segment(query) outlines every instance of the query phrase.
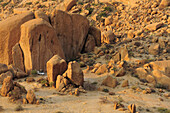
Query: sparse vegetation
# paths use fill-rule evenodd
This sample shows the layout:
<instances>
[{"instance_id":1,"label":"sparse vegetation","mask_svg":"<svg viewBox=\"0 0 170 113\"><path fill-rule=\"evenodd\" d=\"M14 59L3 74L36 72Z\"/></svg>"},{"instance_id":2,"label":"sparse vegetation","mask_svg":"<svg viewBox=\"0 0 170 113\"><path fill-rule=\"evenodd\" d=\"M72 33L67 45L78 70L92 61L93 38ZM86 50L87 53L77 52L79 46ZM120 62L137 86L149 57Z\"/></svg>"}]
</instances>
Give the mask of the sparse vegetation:
<instances>
[{"instance_id":1,"label":"sparse vegetation","mask_svg":"<svg viewBox=\"0 0 170 113\"><path fill-rule=\"evenodd\" d=\"M37 70L32 70L31 73L32 75L36 75L37 74Z\"/></svg>"},{"instance_id":2,"label":"sparse vegetation","mask_svg":"<svg viewBox=\"0 0 170 113\"><path fill-rule=\"evenodd\" d=\"M8 3L8 2L4 3L3 2L2 7L4 7L9 4Z\"/></svg>"},{"instance_id":3,"label":"sparse vegetation","mask_svg":"<svg viewBox=\"0 0 170 113\"><path fill-rule=\"evenodd\" d=\"M92 82L92 84L94 84L95 85L99 83L97 82Z\"/></svg>"},{"instance_id":4,"label":"sparse vegetation","mask_svg":"<svg viewBox=\"0 0 170 113\"><path fill-rule=\"evenodd\" d=\"M49 83L50 87L54 86L54 82L51 82Z\"/></svg>"},{"instance_id":5,"label":"sparse vegetation","mask_svg":"<svg viewBox=\"0 0 170 113\"><path fill-rule=\"evenodd\" d=\"M104 7L104 11L108 11L111 12L112 10L112 8L108 6L106 7Z\"/></svg>"},{"instance_id":6,"label":"sparse vegetation","mask_svg":"<svg viewBox=\"0 0 170 113\"><path fill-rule=\"evenodd\" d=\"M109 91L109 90L105 88L101 91L108 93Z\"/></svg>"},{"instance_id":7,"label":"sparse vegetation","mask_svg":"<svg viewBox=\"0 0 170 113\"><path fill-rule=\"evenodd\" d=\"M170 113L170 110L166 108L159 107L157 110L159 111L157 112L164 113Z\"/></svg>"},{"instance_id":8,"label":"sparse vegetation","mask_svg":"<svg viewBox=\"0 0 170 113\"><path fill-rule=\"evenodd\" d=\"M156 88L167 89L168 86L162 85L164 84L157 83L155 86Z\"/></svg>"},{"instance_id":9,"label":"sparse vegetation","mask_svg":"<svg viewBox=\"0 0 170 113\"><path fill-rule=\"evenodd\" d=\"M81 2L78 2L79 5L83 5L85 3Z\"/></svg>"},{"instance_id":10,"label":"sparse vegetation","mask_svg":"<svg viewBox=\"0 0 170 113\"><path fill-rule=\"evenodd\" d=\"M84 62L80 62L79 65L80 63L80 67L85 67L86 66Z\"/></svg>"},{"instance_id":11,"label":"sparse vegetation","mask_svg":"<svg viewBox=\"0 0 170 113\"><path fill-rule=\"evenodd\" d=\"M47 80L43 80L40 82L43 86L48 84L48 81Z\"/></svg>"},{"instance_id":12,"label":"sparse vegetation","mask_svg":"<svg viewBox=\"0 0 170 113\"><path fill-rule=\"evenodd\" d=\"M97 15L100 17L107 17L107 16L106 12L102 12Z\"/></svg>"},{"instance_id":13,"label":"sparse vegetation","mask_svg":"<svg viewBox=\"0 0 170 113\"><path fill-rule=\"evenodd\" d=\"M31 2L27 2L26 5L31 5L33 3Z\"/></svg>"},{"instance_id":14,"label":"sparse vegetation","mask_svg":"<svg viewBox=\"0 0 170 113\"><path fill-rule=\"evenodd\" d=\"M86 9L89 11L89 15L93 12L94 8L90 8L90 7Z\"/></svg>"},{"instance_id":15,"label":"sparse vegetation","mask_svg":"<svg viewBox=\"0 0 170 113\"><path fill-rule=\"evenodd\" d=\"M86 63L87 65L92 66L93 66L93 65L95 62L96 61L92 58L90 58Z\"/></svg>"},{"instance_id":16,"label":"sparse vegetation","mask_svg":"<svg viewBox=\"0 0 170 113\"><path fill-rule=\"evenodd\" d=\"M136 90L137 88L137 86L132 86L131 89Z\"/></svg>"}]
</instances>

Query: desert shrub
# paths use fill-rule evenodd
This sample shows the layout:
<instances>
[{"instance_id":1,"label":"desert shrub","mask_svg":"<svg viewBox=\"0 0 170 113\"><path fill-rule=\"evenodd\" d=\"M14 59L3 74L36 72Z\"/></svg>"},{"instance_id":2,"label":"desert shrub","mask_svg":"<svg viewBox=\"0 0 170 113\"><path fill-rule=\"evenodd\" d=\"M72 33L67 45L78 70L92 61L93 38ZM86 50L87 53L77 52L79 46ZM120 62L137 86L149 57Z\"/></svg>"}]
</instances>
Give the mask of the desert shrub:
<instances>
[{"instance_id":1,"label":"desert shrub","mask_svg":"<svg viewBox=\"0 0 170 113\"><path fill-rule=\"evenodd\" d=\"M86 66L84 62L80 61L82 62L79 62L80 67L85 67Z\"/></svg>"},{"instance_id":2,"label":"desert shrub","mask_svg":"<svg viewBox=\"0 0 170 113\"><path fill-rule=\"evenodd\" d=\"M109 90L105 88L101 91L105 92L109 92Z\"/></svg>"},{"instance_id":3,"label":"desert shrub","mask_svg":"<svg viewBox=\"0 0 170 113\"><path fill-rule=\"evenodd\" d=\"M100 17L107 17L107 16L106 12L102 12L97 15Z\"/></svg>"},{"instance_id":4,"label":"desert shrub","mask_svg":"<svg viewBox=\"0 0 170 113\"><path fill-rule=\"evenodd\" d=\"M33 3L31 2L27 2L26 5L31 5Z\"/></svg>"},{"instance_id":5,"label":"desert shrub","mask_svg":"<svg viewBox=\"0 0 170 113\"><path fill-rule=\"evenodd\" d=\"M94 8L87 8L88 12L89 10L89 15L93 12Z\"/></svg>"},{"instance_id":6,"label":"desert shrub","mask_svg":"<svg viewBox=\"0 0 170 113\"><path fill-rule=\"evenodd\" d=\"M97 82L92 82L94 83L90 83L95 85L99 83Z\"/></svg>"},{"instance_id":7,"label":"desert shrub","mask_svg":"<svg viewBox=\"0 0 170 113\"><path fill-rule=\"evenodd\" d=\"M37 74L37 70L32 70L31 73L32 75L36 75Z\"/></svg>"},{"instance_id":8,"label":"desert shrub","mask_svg":"<svg viewBox=\"0 0 170 113\"><path fill-rule=\"evenodd\" d=\"M158 112L163 113L170 113L170 110L165 108L160 107L156 110L158 110Z\"/></svg>"},{"instance_id":9,"label":"desert shrub","mask_svg":"<svg viewBox=\"0 0 170 113\"><path fill-rule=\"evenodd\" d=\"M79 5L83 5L85 3L81 2L78 2Z\"/></svg>"},{"instance_id":10,"label":"desert shrub","mask_svg":"<svg viewBox=\"0 0 170 113\"><path fill-rule=\"evenodd\" d=\"M2 7L6 7L4 6L8 5L8 3L4 3L3 2Z\"/></svg>"},{"instance_id":11,"label":"desert shrub","mask_svg":"<svg viewBox=\"0 0 170 113\"><path fill-rule=\"evenodd\" d=\"M95 62L96 61L92 58L90 58L86 63L87 65L92 66L93 66L93 65Z\"/></svg>"},{"instance_id":12,"label":"desert shrub","mask_svg":"<svg viewBox=\"0 0 170 113\"><path fill-rule=\"evenodd\" d=\"M167 89L168 87L168 86L158 83L155 85L155 88Z\"/></svg>"},{"instance_id":13,"label":"desert shrub","mask_svg":"<svg viewBox=\"0 0 170 113\"><path fill-rule=\"evenodd\" d=\"M51 82L49 83L50 87L54 86L54 82Z\"/></svg>"},{"instance_id":14,"label":"desert shrub","mask_svg":"<svg viewBox=\"0 0 170 113\"><path fill-rule=\"evenodd\" d=\"M108 11L111 12L112 10L112 8L108 6L106 7L104 7L104 11Z\"/></svg>"}]
</instances>

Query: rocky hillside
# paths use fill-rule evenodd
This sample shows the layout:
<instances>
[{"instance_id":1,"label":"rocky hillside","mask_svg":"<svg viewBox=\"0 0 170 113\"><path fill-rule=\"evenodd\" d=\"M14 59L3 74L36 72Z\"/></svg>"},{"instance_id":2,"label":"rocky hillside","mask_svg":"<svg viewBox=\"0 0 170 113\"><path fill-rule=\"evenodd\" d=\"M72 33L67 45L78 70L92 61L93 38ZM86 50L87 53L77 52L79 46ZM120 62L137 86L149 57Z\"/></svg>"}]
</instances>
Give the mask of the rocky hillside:
<instances>
[{"instance_id":1,"label":"rocky hillside","mask_svg":"<svg viewBox=\"0 0 170 113\"><path fill-rule=\"evenodd\" d=\"M0 85L0 101L6 101L10 106L3 103L0 104L0 111L11 112L24 110L26 112L57 112L82 113L86 112L91 113L106 113L119 112L142 113L150 112L157 113L169 113L170 103L170 41L170 0L77 0L0 0ZM8 102L3 98L7 96L11 103ZM13 109L14 104L22 104ZM37 107L28 104L37 104ZM43 111L42 108L51 108Z\"/></svg>"}]
</instances>

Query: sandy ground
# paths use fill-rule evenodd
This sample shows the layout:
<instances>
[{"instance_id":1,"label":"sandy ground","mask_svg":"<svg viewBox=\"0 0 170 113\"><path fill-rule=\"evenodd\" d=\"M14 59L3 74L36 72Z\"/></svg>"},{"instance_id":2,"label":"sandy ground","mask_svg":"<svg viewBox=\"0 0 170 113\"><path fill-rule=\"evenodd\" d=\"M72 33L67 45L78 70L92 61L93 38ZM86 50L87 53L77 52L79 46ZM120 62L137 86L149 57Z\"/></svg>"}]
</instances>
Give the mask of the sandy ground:
<instances>
[{"instance_id":1,"label":"sandy ground","mask_svg":"<svg viewBox=\"0 0 170 113\"><path fill-rule=\"evenodd\" d=\"M153 107L159 107L170 108L170 99L168 99L164 97L159 96L157 93L147 94L142 94L142 92L136 92L129 87L123 88L119 85L115 88L111 88L103 86L100 85L102 80L107 76L107 74L99 76L90 73L86 73L85 76L85 83L90 82L94 82L94 81L98 83L97 87L110 89L109 90L109 91L117 93L114 95L110 95L107 93L98 90L92 91L87 91L87 93L81 93L80 96L68 95L61 95L53 88L37 88L39 87L37 83L36 82L30 83L28 83L24 82L24 79L19 83L25 86L27 90L36 88L38 89L35 93L37 97L38 98L42 98L46 101L45 102L38 105L32 105L30 104L22 105L24 109L21 113L52 113L59 113L59 111L65 113L117 113L126 112L124 111L113 110L114 102L115 101L119 101L121 97L122 103L126 108L126 110L128 105L133 103L137 106L137 110L138 112L140 108L141 109L143 110L139 112L141 113L146 113L146 109L148 109L152 112L156 113L156 108ZM0 106L2 106L4 110L2 111L5 113L11 113L18 112L15 109L17 105L9 102L7 97L0 97ZM131 86L135 85L138 81L139 80L135 78L128 75L125 76L120 78L117 78L120 84L122 80L127 79L129 80L129 86ZM160 101L159 98L161 97L164 101ZM142 86L140 87L144 87L146 86ZM105 100L107 101L102 101Z\"/></svg>"}]
</instances>

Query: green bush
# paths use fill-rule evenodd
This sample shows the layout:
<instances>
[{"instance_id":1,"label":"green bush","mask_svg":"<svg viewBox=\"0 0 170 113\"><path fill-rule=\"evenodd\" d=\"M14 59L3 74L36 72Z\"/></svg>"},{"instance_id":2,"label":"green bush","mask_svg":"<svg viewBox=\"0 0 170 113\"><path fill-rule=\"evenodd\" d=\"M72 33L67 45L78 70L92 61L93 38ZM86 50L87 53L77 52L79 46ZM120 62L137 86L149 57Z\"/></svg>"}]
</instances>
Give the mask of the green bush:
<instances>
[{"instance_id":1,"label":"green bush","mask_svg":"<svg viewBox=\"0 0 170 113\"><path fill-rule=\"evenodd\" d=\"M170 110L165 108L159 107L157 110L161 113L170 113Z\"/></svg>"},{"instance_id":2,"label":"green bush","mask_svg":"<svg viewBox=\"0 0 170 113\"><path fill-rule=\"evenodd\" d=\"M36 75L37 74L37 70L32 70L31 73L32 75Z\"/></svg>"},{"instance_id":3,"label":"green bush","mask_svg":"<svg viewBox=\"0 0 170 113\"><path fill-rule=\"evenodd\" d=\"M54 82L51 82L49 83L50 87L54 86Z\"/></svg>"},{"instance_id":4,"label":"green bush","mask_svg":"<svg viewBox=\"0 0 170 113\"><path fill-rule=\"evenodd\" d=\"M31 5L33 3L31 2L27 2L26 5Z\"/></svg>"},{"instance_id":5,"label":"green bush","mask_svg":"<svg viewBox=\"0 0 170 113\"><path fill-rule=\"evenodd\" d=\"M94 8L90 8L90 7L86 9L89 11L89 15L93 12Z\"/></svg>"},{"instance_id":6,"label":"green bush","mask_svg":"<svg viewBox=\"0 0 170 113\"><path fill-rule=\"evenodd\" d=\"M105 88L101 91L105 92L109 92L109 90Z\"/></svg>"},{"instance_id":7,"label":"green bush","mask_svg":"<svg viewBox=\"0 0 170 113\"><path fill-rule=\"evenodd\" d=\"M112 11L111 7L107 6L108 7L104 7L104 11L108 11L111 12Z\"/></svg>"},{"instance_id":8,"label":"green bush","mask_svg":"<svg viewBox=\"0 0 170 113\"><path fill-rule=\"evenodd\" d=\"M2 7L6 7L4 6L8 5L8 3L4 3L3 2Z\"/></svg>"},{"instance_id":9,"label":"green bush","mask_svg":"<svg viewBox=\"0 0 170 113\"><path fill-rule=\"evenodd\" d=\"M106 12L101 12L101 14L100 12L98 16L101 17L107 17L107 16Z\"/></svg>"}]
</instances>

